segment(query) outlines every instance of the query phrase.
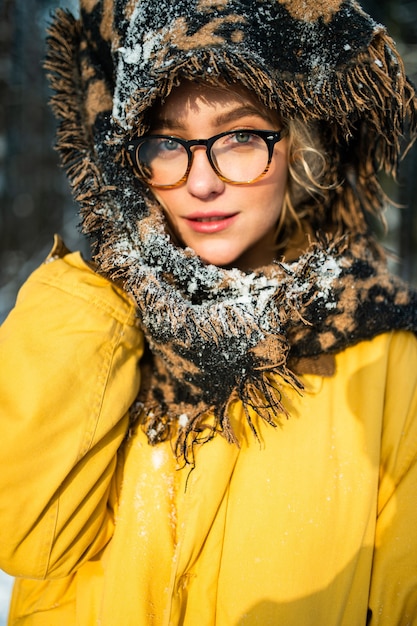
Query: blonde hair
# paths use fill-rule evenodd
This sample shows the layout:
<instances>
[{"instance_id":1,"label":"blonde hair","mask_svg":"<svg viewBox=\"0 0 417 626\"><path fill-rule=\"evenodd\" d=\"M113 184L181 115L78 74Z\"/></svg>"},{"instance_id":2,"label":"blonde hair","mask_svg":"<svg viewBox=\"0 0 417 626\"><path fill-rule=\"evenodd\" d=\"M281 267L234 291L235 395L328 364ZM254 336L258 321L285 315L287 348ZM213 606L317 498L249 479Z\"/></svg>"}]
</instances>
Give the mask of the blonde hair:
<instances>
[{"instance_id":1,"label":"blonde hair","mask_svg":"<svg viewBox=\"0 0 417 626\"><path fill-rule=\"evenodd\" d=\"M312 124L308 125L303 121L296 119L285 123L288 131L288 181L281 212L276 231L276 240L278 249L285 247L296 231L303 231L303 223L310 221L313 206L318 208L327 200L329 190L336 188L340 183L336 182L328 183L328 175L330 168L330 160L323 147L318 128Z\"/></svg>"}]
</instances>

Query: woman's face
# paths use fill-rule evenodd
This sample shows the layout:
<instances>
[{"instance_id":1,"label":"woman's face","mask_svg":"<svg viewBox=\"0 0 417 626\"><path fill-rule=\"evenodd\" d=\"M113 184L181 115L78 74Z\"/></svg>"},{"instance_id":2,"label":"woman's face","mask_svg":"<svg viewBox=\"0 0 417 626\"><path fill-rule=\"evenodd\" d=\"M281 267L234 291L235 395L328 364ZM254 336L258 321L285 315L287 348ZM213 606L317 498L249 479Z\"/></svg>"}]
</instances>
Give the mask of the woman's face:
<instances>
[{"instance_id":1,"label":"woman's face","mask_svg":"<svg viewBox=\"0 0 417 626\"><path fill-rule=\"evenodd\" d=\"M270 263L274 257L275 230L282 206L287 179L287 142L285 138L276 144L270 168L263 178L252 184L235 185L222 181L210 166L204 147L193 147L193 158L188 180L178 187L170 189L152 189L165 212L167 219L174 234L184 246L192 248L204 262L224 267L237 267L241 269L252 269ZM205 139L222 132L240 129L257 130L279 130L280 126L276 114L266 108L248 91L241 89L234 91L189 83L184 83L173 91L155 114L151 132L171 135L185 139Z\"/></svg>"}]
</instances>

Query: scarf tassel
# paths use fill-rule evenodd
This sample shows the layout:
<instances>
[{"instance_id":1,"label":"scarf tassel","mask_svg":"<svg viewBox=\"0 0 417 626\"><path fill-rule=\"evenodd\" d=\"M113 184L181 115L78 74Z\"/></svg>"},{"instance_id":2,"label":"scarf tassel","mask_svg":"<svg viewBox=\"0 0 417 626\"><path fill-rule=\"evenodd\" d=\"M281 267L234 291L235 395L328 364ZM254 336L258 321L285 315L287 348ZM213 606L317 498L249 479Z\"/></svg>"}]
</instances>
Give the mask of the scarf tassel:
<instances>
[{"instance_id":1,"label":"scarf tassel","mask_svg":"<svg viewBox=\"0 0 417 626\"><path fill-rule=\"evenodd\" d=\"M260 442L258 419L276 429L283 417L287 418L288 414L283 397L285 385L292 387L301 393L304 387L301 381L284 365L262 367L238 378L226 401L220 400L209 405L204 401L190 396L186 402L177 401L173 395L162 388L165 376L161 374L165 367L163 363L154 363L159 360L151 356L152 364L148 363L144 365L143 378L145 382L137 400L131 408L131 422L130 435L138 425L145 433L151 446L167 440L172 441L173 450L179 463L194 466L196 448L210 440L217 434L223 436L228 443L240 446L239 436L233 422L236 403L240 403L251 432L256 440Z\"/></svg>"}]
</instances>

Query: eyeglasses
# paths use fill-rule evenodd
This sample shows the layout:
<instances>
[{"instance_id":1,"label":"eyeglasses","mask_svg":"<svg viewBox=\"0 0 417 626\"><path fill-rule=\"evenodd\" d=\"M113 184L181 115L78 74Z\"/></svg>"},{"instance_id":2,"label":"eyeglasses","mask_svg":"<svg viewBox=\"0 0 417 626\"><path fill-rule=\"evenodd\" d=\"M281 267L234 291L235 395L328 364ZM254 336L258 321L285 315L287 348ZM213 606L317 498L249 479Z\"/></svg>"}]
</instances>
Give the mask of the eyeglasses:
<instances>
[{"instance_id":1,"label":"eyeglasses","mask_svg":"<svg viewBox=\"0 0 417 626\"><path fill-rule=\"evenodd\" d=\"M285 131L253 130L234 130L220 133L207 139L186 140L168 135L146 135L140 138L131 140L126 143L126 149L136 174L148 184L153 187L160 188L175 188L186 181L191 168L193 156L192 147L204 145L209 163L219 178L224 181L236 185L254 183L264 176L268 170L272 159L275 144L283 138Z\"/></svg>"}]
</instances>

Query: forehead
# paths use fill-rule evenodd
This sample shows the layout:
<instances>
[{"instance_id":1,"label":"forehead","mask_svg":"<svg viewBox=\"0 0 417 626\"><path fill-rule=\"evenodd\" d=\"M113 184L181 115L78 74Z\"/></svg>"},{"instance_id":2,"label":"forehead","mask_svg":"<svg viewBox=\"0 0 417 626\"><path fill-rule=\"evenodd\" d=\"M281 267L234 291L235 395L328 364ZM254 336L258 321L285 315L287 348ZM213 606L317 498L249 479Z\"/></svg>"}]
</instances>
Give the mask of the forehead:
<instances>
[{"instance_id":1,"label":"forehead","mask_svg":"<svg viewBox=\"0 0 417 626\"><path fill-rule=\"evenodd\" d=\"M263 105L254 93L237 83L232 85L220 84L216 86L200 83L183 82L172 90L165 100L154 107L152 114L153 120L162 121L166 119L176 120L195 115L199 115L202 111L211 112L216 115L235 110L238 115L241 110L242 116L251 114L266 118L276 122L277 112L269 109Z\"/></svg>"}]
</instances>

